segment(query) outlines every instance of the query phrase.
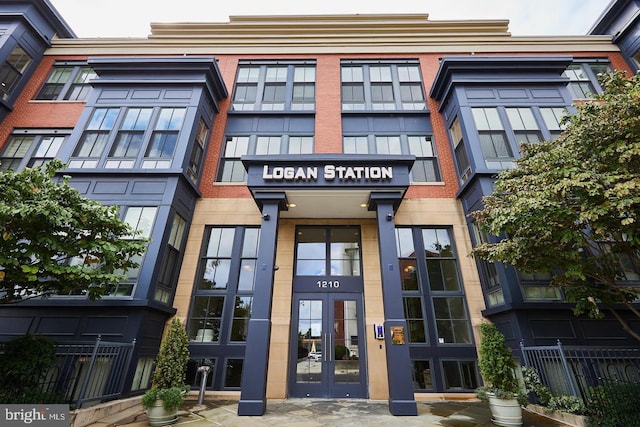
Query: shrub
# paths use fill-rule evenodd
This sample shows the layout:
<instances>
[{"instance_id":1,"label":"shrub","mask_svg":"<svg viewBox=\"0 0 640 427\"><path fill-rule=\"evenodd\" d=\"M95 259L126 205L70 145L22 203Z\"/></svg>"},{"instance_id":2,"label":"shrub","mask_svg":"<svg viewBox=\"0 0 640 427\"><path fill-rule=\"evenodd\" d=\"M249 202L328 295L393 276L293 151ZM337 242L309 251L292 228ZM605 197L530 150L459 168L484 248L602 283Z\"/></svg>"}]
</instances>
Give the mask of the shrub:
<instances>
[{"instance_id":1,"label":"shrub","mask_svg":"<svg viewBox=\"0 0 640 427\"><path fill-rule=\"evenodd\" d=\"M510 348L506 345L504 336L497 328L494 324L486 323L481 323L480 330L482 335L479 352L480 356L479 364L480 370L486 386L476 389L477 396L481 400L487 400L487 393L493 393L499 398L505 399L516 398L521 406L528 403L526 394L520 385L519 381L515 374L516 362Z\"/></svg>"},{"instance_id":2,"label":"shrub","mask_svg":"<svg viewBox=\"0 0 640 427\"><path fill-rule=\"evenodd\" d=\"M52 395L46 391L42 384L49 372L56 364L55 342L50 338L42 336L28 335L14 339L4 345L4 354L0 355L0 403L57 403L62 401L61 397Z\"/></svg>"},{"instance_id":3,"label":"shrub","mask_svg":"<svg viewBox=\"0 0 640 427\"><path fill-rule=\"evenodd\" d=\"M589 418L588 423L589 426L607 427L640 427L640 417L638 417L638 408L640 408L640 384L629 384L617 383L588 388L588 396L586 404Z\"/></svg>"},{"instance_id":4,"label":"shrub","mask_svg":"<svg viewBox=\"0 0 640 427\"><path fill-rule=\"evenodd\" d=\"M185 383L185 376L190 357L188 345L188 337L184 327L179 319L174 318L170 325L169 331L161 346L155 362L155 367L152 379L152 388L145 393L142 399L143 406L148 407L152 406L157 399L163 400L163 407L168 411L173 411L178 409L184 400L184 394L190 388Z\"/></svg>"}]
</instances>

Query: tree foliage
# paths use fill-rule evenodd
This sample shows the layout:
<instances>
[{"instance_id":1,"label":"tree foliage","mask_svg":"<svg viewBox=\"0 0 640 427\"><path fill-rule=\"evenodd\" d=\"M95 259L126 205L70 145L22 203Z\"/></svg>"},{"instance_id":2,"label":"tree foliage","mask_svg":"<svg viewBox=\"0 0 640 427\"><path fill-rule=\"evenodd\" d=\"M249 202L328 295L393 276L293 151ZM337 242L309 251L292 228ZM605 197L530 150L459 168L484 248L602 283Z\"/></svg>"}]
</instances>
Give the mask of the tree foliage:
<instances>
[{"instance_id":1,"label":"tree foliage","mask_svg":"<svg viewBox=\"0 0 640 427\"><path fill-rule=\"evenodd\" d=\"M120 220L118 206L105 206L97 201L86 198L68 184L69 176L58 182L52 179L57 171L65 166L60 161L54 160L41 167L28 168L21 172L7 171L0 174L0 303L13 303L36 297L44 297L54 294L86 294L92 301L106 294L110 286L124 279L127 270L139 266L134 257L143 254L147 243L142 239L123 238L132 234L131 228Z\"/></svg>"},{"instance_id":2,"label":"tree foliage","mask_svg":"<svg viewBox=\"0 0 640 427\"><path fill-rule=\"evenodd\" d=\"M638 296L632 287L619 286L638 265L640 250L640 75L627 79L621 71L600 76L605 93L577 107L577 113L565 119L566 128L556 140L521 145L522 157L518 159L516 168L499 172L493 194L484 198L484 208L472 214L481 229L502 239L496 243L486 243L475 248L473 254L483 259L511 264L527 273L544 272L553 274L551 284L563 287L568 300L575 303L575 314L587 313L593 317L602 317L601 309L607 307L628 332L640 340L614 309L614 304L623 304L636 314L640 314L631 303Z\"/></svg>"}]
</instances>

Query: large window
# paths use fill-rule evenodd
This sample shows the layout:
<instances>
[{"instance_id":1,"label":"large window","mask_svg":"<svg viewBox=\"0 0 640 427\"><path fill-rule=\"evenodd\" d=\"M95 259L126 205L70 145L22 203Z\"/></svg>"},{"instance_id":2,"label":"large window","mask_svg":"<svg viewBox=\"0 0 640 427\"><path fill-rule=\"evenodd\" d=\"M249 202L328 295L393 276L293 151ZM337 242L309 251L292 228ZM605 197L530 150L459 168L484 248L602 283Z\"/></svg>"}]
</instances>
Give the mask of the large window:
<instances>
[{"instance_id":1,"label":"large window","mask_svg":"<svg viewBox=\"0 0 640 427\"><path fill-rule=\"evenodd\" d=\"M373 154L390 155L411 154L417 157L411 171L411 180L414 182L439 182L441 179L435 147L431 136L423 135L395 135L391 136L347 136L343 137L343 152L346 154Z\"/></svg>"},{"instance_id":2,"label":"large window","mask_svg":"<svg viewBox=\"0 0 640 427\"><path fill-rule=\"evenodd\" d=\"M259 228L229 227L213 227L208 229L200 264L188 326L188 334L191 341L201 343L215 342L221 344L246 341L246 336L252 305L259 235Z\"/></svg>"},{"instance_id":3,"label":"large window","mask_svg":"<svg viewBox=\"0 0 640 427\"><path fill-rule=\"evenodd\" d=\"M400 64L386 63L365 64L357 61L343 61L341 69L342 99L342 111L367 110L426 110L426 104L419 65L417 63L409 62Z\"/></svg>"},{"instance_id":4,"label":"large window","mask_svg":"<svg viewBox=\"0 0 640 427\"><path fill-rule=\"evenodd\" d=\"M452 229L437 227L396 227L396 244L401 277L401 284L404 313L407 324L408 343L411 349L413 383L416 390L437 390L441 391L472 390L477 387L479 377L475 361L476 355L472 335L471 324L459 271L456 253L452 238ZM443 347L447 348L447 358L443 358ZM436 381L437 376L443 381Z\"/></svg>"},{"instance_id":5,"label":"large window","mask_svg":"<svg viewBox=\"0 0 640 427\"><path fill-rule=\"evenodd\" d=\"M56 157L58 151L67 137L66 131L58 130L43 131L17 130L11 136L0 157L0 171L5 171L10 169L18 171L26 167L31 167L40 166Z\"/></svg>"},{"instance_id":6,"label":"large window","mask_svg":"<svg viewBox=\"0 0 640 427\"><path fill-rule=\"evenodd\" d=\"M32 59L21 46L16 46L8 56L4 63L0 64L0 95L4 101L12 95L13 91L18 84L27 68L32 61Z\"/></svg>"},{"instance_id":7,"label":"large window","mask_svg":"<svg viewBox=\"0 0 640 427\"><path fill-rule=\"evenodd\" d=\"M93 112L91 117L69 162L69 167L76 168L95 168L101 166L107 147L109 147L104 164L104 168L132 168L138 166L150 169L171 167L179 132L182 127L186 112L186 108L152 107L130 107L126 108L96 108ZM143 160L139 159L144 151Z\"/></svg>"},{"instance_id":8,"label":"large window","mask_svg":"<svg viewBox=\"0 0 640 427\"><path fill-rule=\"evenodd\" d=\"M396 233L399 263L402 270L402 283L405 314L409 327L409 342L426 342L428 321L424 316L423 304L426 305L428 312L433 313L435 318L435 333L438 338L437 344L452 344L461 343L468 344L472 342L470 324L458 270L457 261L451 239L450 230L442 228L425 228L421 229L397 228Z\"/></svg>"},{"instance_id":9,"label":"large window","mask_svg":"<svg viewBox=\"0 0 640 427\"><path fill-rule=\"evenodd\" d=\"M585 62L577 62L569 66L563 75L569 78L569 88L574 99L582 99L591 98L595 95L601 93L602 89L598 81L598 74L607 72L611 70L611 66L607 60L596 60Z\"/></svg>"},{"instance_id":10,"label":"large window","mask_svg":"<svg viewBox=\"0 0 640 427\"><path fill-rule=\"evenodd\" d=\"M49 76L36 97L36 99L43 100L85 100L91 88L90 81L96 77L96 75L92 68L85 64L63 63L55 64Z\"/></svg>"},{"instance_id":11,"label":"large window","mask_svg":"<svg viewBox=\"0 0 640 427\"><path fill-rule=\"evenodd\" d=\"M218 180L222 182L244 182L246 178L246 172L241 161L241 156L248 154L268 155L289 154L311 154L313 151L313 136L287 135L275 135L271 136L261 135L254 135L252 136L227 136L224 150L224 155L221 160L221 166Z\"/></svg>"},{"instance_id":12,"label":"large window","mask_svg":"<svg viewBox=\"0 0 640 427\"><path fill-rule=\"evenodd\" d=\"M313 111L315 107L315 64L241 64L238 69L232 104L232 110L241 111Z\"/></svg>"}]
</instances>

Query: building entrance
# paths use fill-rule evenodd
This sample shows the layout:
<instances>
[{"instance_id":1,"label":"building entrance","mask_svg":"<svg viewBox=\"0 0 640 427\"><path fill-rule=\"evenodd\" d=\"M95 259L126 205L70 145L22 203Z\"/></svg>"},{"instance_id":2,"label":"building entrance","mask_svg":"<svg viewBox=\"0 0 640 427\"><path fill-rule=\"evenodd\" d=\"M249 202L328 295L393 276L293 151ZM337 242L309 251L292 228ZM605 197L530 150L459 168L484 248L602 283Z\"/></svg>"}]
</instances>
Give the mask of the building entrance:
<instances>
[{"instance_id":1,"label":"building entrance","mask_svg":"<svg viewBox=\"0 0 640 427\"><path fill-rule=\"evenodd\" d=\"M363 300L363 282L361 274L361 259L360 228L355 226L305 226L296 228L295 261L295 271L293 279L293 298L289 363L289 393L291 397L338 397L367 398L367 386Z\"/></svg>"},{"instance_id":2,"label":"building entrance","mask_svg":"<svg viewBox=\"0 0 640 427\"><path fill-rule=\"evenodd\" d=\"M364 349L363 325L362 294L340 293L333 294L325 293L301 293L294 296L292 331L290 366L290 397L339 397L366 398L367 394Z\"/></svg>"}]
</instances>

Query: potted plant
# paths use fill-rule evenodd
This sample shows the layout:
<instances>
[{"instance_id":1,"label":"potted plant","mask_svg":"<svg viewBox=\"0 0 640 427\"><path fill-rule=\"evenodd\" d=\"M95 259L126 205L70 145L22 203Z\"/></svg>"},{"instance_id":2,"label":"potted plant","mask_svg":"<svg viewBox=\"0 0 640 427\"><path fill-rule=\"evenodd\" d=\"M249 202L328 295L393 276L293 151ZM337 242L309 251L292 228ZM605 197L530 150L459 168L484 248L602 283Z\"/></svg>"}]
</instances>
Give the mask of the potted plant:
<instances>
[{"instance_id":1,"label":"potted plant","mask_svg":"<svg viewBox=\"0 0 640 427\"><path fill-rule=\"evenodd\" d=\"M506 345L504 336L494 324L482 323L480 327L481 335L479 368L485 385L476 390L477 395L480 400L489 402L492 414L492 423L501 426L522 426L522 406L527 406L527 396L516 375L515 370L517 366L510 348Z\"/></svg>"},{"instance_id":2,"label":"potted plant","mask_svg":"<svg viewBox=\"0 0 640 427\"><path fill-rule=\"evenodd\" d=\"M185 393L188 389L184 382L187 367L190 357L188 346L188 337L180 319L174 318L171 323L168 333L161 346L155 362L155 367L152 379L152 387L143 395L142 404L147 410L149 424L153 426L162 426L172 424L177 421L177 411L183 402Z\"/></svg>"}]
</instances>

